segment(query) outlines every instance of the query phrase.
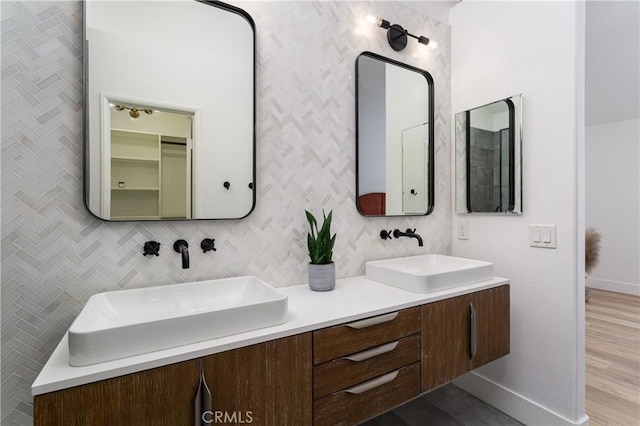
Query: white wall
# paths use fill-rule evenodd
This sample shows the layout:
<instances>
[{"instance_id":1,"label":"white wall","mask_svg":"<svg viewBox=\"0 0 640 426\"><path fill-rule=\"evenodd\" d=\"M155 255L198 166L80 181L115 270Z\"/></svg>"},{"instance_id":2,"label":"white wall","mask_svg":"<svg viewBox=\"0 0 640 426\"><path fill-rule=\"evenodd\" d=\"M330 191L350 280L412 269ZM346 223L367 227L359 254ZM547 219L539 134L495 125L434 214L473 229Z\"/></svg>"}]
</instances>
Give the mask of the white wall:
<instances>
[{"instance_id":1,"label":"white wall","mask_svg":"<svg viewBox=\"0 0 640 426\"><path fill-rule=\"evenodd\" d=\"M524 212L521 216L457 215L453 221L453 255L493 261L495 274L511 278L511 354L456 382L526 424L578 424L586 421L584 405L584 277L577 272L584 269L582 187L583 124L584 34L584 4L579 2L490 2L466 0L451 9L452 39L452 108L455 113L523 92L523 182ZM530 248L528 242L529 224L555 224L557 228L558 249ZM469 241L455 239L458 220L469 220Z\"/></svg>"},{"instance_id":2,"label":"white wall","mask_svg":"<svg viewBox=\"0 0 640 426\"><path fill-rule=\"evenodd\" d=\"M386 187L387 191L386 200L386 215L403 215L402 196L402 169L403 165L402 156L402 136L404 130L420 125L427 121L429 116L429 87L424 75L396 66L386 66L386 73L386 138L387 142L386 159Z\"/></svg>"},{"instance_id":3,"label":"white wall","mask_svg":"<svg viewBox=\"0 0 640 426\"><path fill-rule=\"evenodd\" d=\"M427 184L428 178L427 171L430 166L428 157L429 137L429 124L425 124L406 129L402 133L402 209L404 213L424 214L427 209L428 201L427 193L428 189ZM410 192L414 189L414 193Z\"/></svg>"},{"instance_id":4,"label":"white wall","mask_svg":"<svg viewBox=\"0 0 640 426\"><path fill-rule=\"evenodd\" d=\"M635 119L640 116L640 2L621 0L588 0L586 4L586 72L585 76L586 102L586 122L588 126Z\"/></svg>"},{"instance_id":5,"label":"white wall","mask_svg":"<svg viewBox=\"0 0 640 426\"><path fill-rule=\"evenodd\" d=\"M358 131L358 159L359 163L358 190L360 195L371 193L386 193L386 127L385 120L386 108L385 73L386 63L367 56L360 56L357 77L360 88L358 92L358 120L360 124ZM370 90L374 88L380 88L380 90Z\"/></svg>"},{"instance_id":6,"label":"white wall","mask_svg":"<svg viewBox=\"0 0 640 426\"><path fill-rule=\"evenodd\" d=\"M602 235L600 263L587 280L587 286L631 294L640 295L640 172L640 119L635 119L586 127L586 226L596 228Z\"/></svg>"}]
</instances>

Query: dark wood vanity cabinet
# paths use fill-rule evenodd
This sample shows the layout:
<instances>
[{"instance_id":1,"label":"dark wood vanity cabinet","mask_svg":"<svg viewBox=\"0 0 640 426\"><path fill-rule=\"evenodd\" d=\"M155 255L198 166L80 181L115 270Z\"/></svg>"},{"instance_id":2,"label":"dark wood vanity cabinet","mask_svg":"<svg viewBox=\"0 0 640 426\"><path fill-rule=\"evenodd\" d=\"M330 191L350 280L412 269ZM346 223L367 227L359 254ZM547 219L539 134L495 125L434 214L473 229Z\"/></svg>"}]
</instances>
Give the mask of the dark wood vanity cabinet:
<instances>
[{"instance_id":1,"label":"dark wood vanity cabinet","mask_svg":"<svg viewBox=\"0 0 640 426\"><path fill-rule=\"evenodd\" d=\"M423 305L421 309L422 328L421 339L422 354L421 389L424 392L449 381L469 371L470 347L470 321L469 306L465 296L459 296Z\"/></svg>"},{"instance_id":2,"label":"dark wood vanity cabinet","mask_svg":"<svg viewBox=\"0 0 640 426\"><path fill-rule=\"evenodd\" d=\"M425 392L448 382L469 371L505 355L510 352L510 317L509 284L498 287L422 305L421 317L422 323L421 343L422 349L421 391Z\"/></svg>"},{"instance_id":3,"label":"dark wood vanity cabinet","mask_svg":"<svg viewBox=\"0 0 640 426\"><path fill-rule=\"evenodd\" d=\"M236 349L188 361L36 396L34 400L35 426L148 425L170 426L195 425L194 405L202 365L206 381L212 394L212 411L227 415L228 422L217 421L210 424L243 424L291 426L353 425L381 413L491 361L509 353L509 285L493 288L301 334Z\"/></svg>"},{"instance_id":4,"label":"dark wood vanity cabinet","mask_svg":"<svg viewBox=\"0 0 640 426\"><path fill-rule=\"evenodd\" d=\"M510 294L508 285L469 294L469 303L473 304L476 314L476 342L477 348L475 354L470 361L470 369L472 370L486 364L510 353Z\"/></svg>"},{"instance_id":5,"label":"dark wood vanity cabinet","mask_svg":"<svg viewBox=\"0 0 640 426\"><path fill-rule=\"evenodd\" d=\"M284 338L204 357L204 367L206 380L212 393L212 410L236 416L236 422L226 422L223 424L234 424L251 423L255 425L288 425L295 426L310 425L312 421L312 373L311 332Z\"/></svg>"},{"instance_id":6,"label":"dark wood vanity cabinet","mask_svg":"<svg viewBox=\"0 0 640 426\"><path fill-rule=\"evenodd\" d=\"M199 360L191 360L175 364L40 395L34 397L34 426L86 426L121 425L154 425L161 426L194 425L194 397L199 378L200 366Z\"/></svg>"},{"instance_id":7,"label":"dark wood vanity cabinet","mask_svg":"<svg viewBox=\"0 0 640 426\"><path fill-rule=\"evenodd\" d=\"M203 358L206 381L212 393L212 417L218 412L220 417L235 420L224 424L252 423L258 425L311 425L312 411L311 332L211 355ZM194 404L200 375L200 358L154 369L41 395L34 397L34 426L109 426L118 425L191 426L195 424Z\"/></svg>"}]
</instances>

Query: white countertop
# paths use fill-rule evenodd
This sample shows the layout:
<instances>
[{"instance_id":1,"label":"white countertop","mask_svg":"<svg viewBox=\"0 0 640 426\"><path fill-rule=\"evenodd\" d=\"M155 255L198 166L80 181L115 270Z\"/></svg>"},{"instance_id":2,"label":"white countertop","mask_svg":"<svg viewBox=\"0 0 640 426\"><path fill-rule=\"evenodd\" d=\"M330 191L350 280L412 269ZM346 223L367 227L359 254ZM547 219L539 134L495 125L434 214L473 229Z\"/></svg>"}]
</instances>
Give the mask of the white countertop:
<instances>
[{"instance_id":1,"label":"white countertop","mask_svg":"<svg viewBox=\"0 0 640 426\"><path fill-rule=\"evenodd\" d=\"M327 292L313 292L306 284L292 287L281 287L277 289L288 296L288 321L283 324L202 342L82 367L69 367L68 334L65 335L32 385L32 395L37 395L150 369L267 341L289 336L422 304L494 287L508 283L508 279L497 277L486 281L425 294L413 293L367 279L363 276L336 280L335 290Z\"/></svg>"}]
</instances>

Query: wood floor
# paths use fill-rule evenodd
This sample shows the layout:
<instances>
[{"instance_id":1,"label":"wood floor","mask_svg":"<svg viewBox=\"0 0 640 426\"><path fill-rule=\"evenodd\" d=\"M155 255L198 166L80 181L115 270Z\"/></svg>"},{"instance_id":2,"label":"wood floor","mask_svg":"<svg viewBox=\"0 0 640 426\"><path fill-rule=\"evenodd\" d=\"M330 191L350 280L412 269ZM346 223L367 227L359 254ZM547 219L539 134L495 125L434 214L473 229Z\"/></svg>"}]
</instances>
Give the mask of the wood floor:
<instances>
[{"instance_id":1,"label":"wood floor","mask_svg":"<svg viewBox=\"0 0 640 426\"><path fill-rule=\"evenodd\" d=\"M640 426L640 297L591 289L589 301L586 306L586 411L590 418L590 426Z\"/></svg>"}]
</instances>

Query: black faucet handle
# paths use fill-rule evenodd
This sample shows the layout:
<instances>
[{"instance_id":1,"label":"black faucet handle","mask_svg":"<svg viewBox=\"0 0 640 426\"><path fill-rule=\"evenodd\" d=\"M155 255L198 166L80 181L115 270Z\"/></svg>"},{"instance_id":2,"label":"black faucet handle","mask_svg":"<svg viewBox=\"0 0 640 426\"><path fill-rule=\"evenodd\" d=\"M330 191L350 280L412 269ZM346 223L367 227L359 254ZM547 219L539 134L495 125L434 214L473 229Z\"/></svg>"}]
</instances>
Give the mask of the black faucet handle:
<instances>
[{"instance_id":1,"label":"black faucet handle","mask_svg":"<svg viewBox=\"0 0 640 426\"><path fill-rule=\"evenodd\" d=\"M380 236L382 240L392 239L392 232L391 230L387 231L388 230L383 230L380 232Z\"/></svg>"},{"instance_id":2,"label":"black faucet handle","mask_svg":"<svg viewBox=\"0 0 640 426\"><path fill-rule=\"evenodd\" d=\"M151 255L159 256L160 245L162 245L158 242L154 241L148 241L144 243L143 250L144 250L143 254L144 256Z\"/></svg>"},{"instance_id":3,"label":"black faucet handle","mask_svg":"<svg viewBox=\"0 0 640 426\"><path fill-rule=\"evenodd\" d=\"M211 238L206 238L202 240L200 245L202 250L203 250L203 253L207 253L209 251L218 251L215 247L215 239Z\"/></svg>"},{"instance_id":4,"label":"black faucet handle","mask_svg":"<svg viewBox=\"0 0 640 426\"><path fill-rule=\"evenodd\" d=\"M416 232L416 228L413 229L413 230L410 228L409 227L406 231L406 233L414 233Z\"/></svg>"}]
</instances>

